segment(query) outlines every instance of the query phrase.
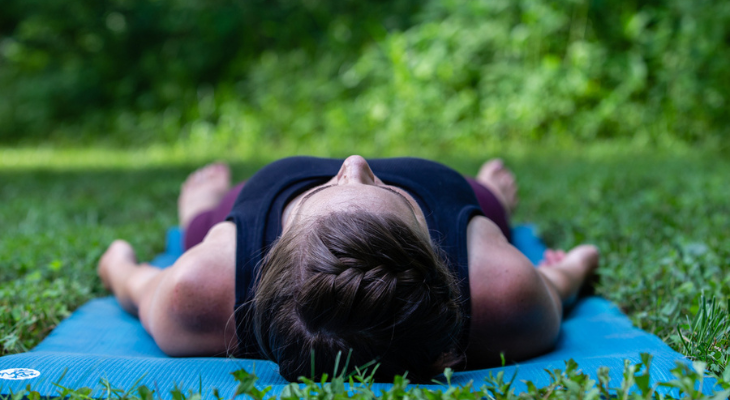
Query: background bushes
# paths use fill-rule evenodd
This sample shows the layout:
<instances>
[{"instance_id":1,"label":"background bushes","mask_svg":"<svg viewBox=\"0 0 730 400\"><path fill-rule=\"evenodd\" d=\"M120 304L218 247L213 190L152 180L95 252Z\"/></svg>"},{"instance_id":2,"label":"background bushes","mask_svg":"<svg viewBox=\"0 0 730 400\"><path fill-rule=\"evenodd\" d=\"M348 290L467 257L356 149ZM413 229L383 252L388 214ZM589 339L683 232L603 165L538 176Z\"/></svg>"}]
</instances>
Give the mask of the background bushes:
<instances>
[{"instance_id":1,"label":"background bushes","mask_svg":"<svg viewBox=\"0 0 730 400\"><path fill-rule=\"evenodd\" d=\"M345 147L366 142L371 150L425 144L447 151L507 140L583 141L608 138L628 138L639 143L725 141L728 130L727 102L730 98L730 3L704 0L569 0L432 0L428 1L242 0L60 0L49 3L35 0L5 0L0 19L0 144L45 142L96 143L100 140L117 145L144 145L155 142L219 143L224 146L299 143L315 138L324 146Z\"/></svg>"}]
</instances>

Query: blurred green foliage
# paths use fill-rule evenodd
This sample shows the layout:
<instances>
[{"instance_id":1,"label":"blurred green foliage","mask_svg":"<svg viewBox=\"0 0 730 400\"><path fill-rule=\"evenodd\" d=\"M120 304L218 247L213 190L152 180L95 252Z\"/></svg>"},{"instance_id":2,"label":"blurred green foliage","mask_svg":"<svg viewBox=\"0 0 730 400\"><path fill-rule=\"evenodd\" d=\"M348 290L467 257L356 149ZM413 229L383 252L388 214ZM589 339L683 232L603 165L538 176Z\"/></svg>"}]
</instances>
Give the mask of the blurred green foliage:
<instances>
[{"instance_id":1,"label":"blurred green foliage","mask_svg":"<svg viewBox=\"0 0 730 400\"><path fill-rule=\"evenodd\" d=\"M126 115L167 110L183 122L200 118L197 106L199 94L246 79L252 60L257 60L264 50L287 52L294 49L312 56L321 50L321 44L328 43L327 50L351 55L369 39L373 25L385 25L395 29L405 26L413 13L416 2L411 0L361 2L323 0L299 1L229 0L204 1L196 0L65 0L50 2L34 0L9 0L3 2L0 18L0 87L3 93L0 103L0 136L5 143L30 135L43 137L58 129L57 124L80 124L101 135ZM347 36L347 46L332 47L327 35Z\"/></svg>"},{"instance_id":2,"label":"blurred green foliage","mask_svg":"<svg viewBox=\"0 0 730 400\"><path fill-rule=\"evenodd\" d=\"M52 138L85 144L102 138L114 144L131 145L178 141L254 146L258 144L295 143L317 139L324 147L345 148L365 144L371 152L405 143L454 151L472 146L475 139L486 144L507 140L586 141L599 138L629 138L640 143L693 142L725 139L730 128L727 106L730 95L730 3L706 0L401 0L395 1L275 0L140 0L72 1L4 0L0 18L0 143L37 142Z\"/></svg>"}]
</instances>

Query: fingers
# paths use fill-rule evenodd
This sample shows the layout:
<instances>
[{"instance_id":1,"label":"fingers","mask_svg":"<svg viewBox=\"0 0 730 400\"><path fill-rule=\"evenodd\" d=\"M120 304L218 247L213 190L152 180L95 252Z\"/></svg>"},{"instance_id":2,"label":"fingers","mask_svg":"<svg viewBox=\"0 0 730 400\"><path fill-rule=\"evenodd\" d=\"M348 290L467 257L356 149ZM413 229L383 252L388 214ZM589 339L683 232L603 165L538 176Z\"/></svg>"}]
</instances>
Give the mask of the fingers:
<instances>
[{"instance_id":1,"label":"fingers","mask_svg":"<svg viewBox=\"0 0 730 400\"><path fill-rule=\"evenodd\" d=\"M110 289L112 285L112 276L114 273L113 269L118 267L121 263L136 263L136 255L131 245L126 241L117 239L113 242L110 245L101 257L98 264L97 272L103 283L106 288Z\"/></svg>"},{"instance_id":2,"label":"fingers","mask_svg":"<svg viewBox=\"0 0 730 400\"><path fill-rule=\"evenodd\" d=\"M542 266L551 266L561 262L566 256L566 252L561 249L556 250L552 249L546 249L543 255L543 260L537 265Z\"/></svg>"}]
</instances>

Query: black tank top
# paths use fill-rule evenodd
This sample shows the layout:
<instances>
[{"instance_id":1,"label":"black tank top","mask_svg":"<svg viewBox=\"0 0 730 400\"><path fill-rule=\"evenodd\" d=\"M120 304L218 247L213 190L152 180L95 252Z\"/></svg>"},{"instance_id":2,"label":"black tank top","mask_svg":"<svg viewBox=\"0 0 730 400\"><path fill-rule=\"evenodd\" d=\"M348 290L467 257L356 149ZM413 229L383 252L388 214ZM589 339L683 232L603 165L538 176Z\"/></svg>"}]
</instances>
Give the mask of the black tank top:
<instances>
[{"instance_id":1,"label":"black tank top","mask_svg":"<svg viewBox=\"0 0 730 400\"><path fill-rule=\"evenodd\" d=\"M281 218L285 206L298 195L315 186L325 183L338 173L344 160L305 157L293 157L277 161L264 167L248 180L241 191L227 219L235 223L237 232L236 267L236 304L235 315L239 344L238 357L263 358L258 349L252 327L251 303L259 266L268 249L282 233ZM442 250L449 268L456 276L459 284L466 321L464 334L468 333L470 309L470 290L468 277L467 226L472 217L483 214L472 188L459 173L439 163L415 158L395 158L367 160L375 175L386 184L401 187L414 197L425 215L431 238Z\"/></svg>"}]
</instances>

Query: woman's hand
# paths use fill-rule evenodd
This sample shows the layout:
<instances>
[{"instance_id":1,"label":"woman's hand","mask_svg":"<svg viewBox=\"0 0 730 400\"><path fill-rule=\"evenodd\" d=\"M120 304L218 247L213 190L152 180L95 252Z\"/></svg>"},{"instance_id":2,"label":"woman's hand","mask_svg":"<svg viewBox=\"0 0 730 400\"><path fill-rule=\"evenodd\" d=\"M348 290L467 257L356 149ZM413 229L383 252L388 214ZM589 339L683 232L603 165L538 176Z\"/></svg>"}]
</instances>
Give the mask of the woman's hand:
<instances>
[{"instance_id":1,"label":"woman's hand","mask_svg":"<svg viewBox=\"0 0 730 400\"><path fill-rule=\"evenodd\" d=\"M163 351L172 356L201 356L222 355L236 348L236 328L232 314L235 307L235 251L236 229L234 223L226 222L217 225L209 232L204 241L183 254L172 266L162 269L143 263L138 263L134 250L127 241L117 240L112 243L100 259L97 271L105 286L111 290L122 308L131 314L139 317L144 327Z\"/></svg>"},{"instance_id":2,"label":"woman's hand","mask_svg":"<svg viewBox=\"0 0 730 400\"><path fill-rule=\"evenodd\" d=\"M566 253L561 249L556 250L552 249L546 249L543 254L543 258L538 265L538 267L551 266L557 264L565 258Z\"/></svg>"},{"instance_id":3,"label":"woman's hand","mask_svg":"<svg viewBox=\"0 0 730 400\"><path fill-rule=\"evenodd\" d=\"M123 240L115 240L107 249L100 259L97 269L97 272L107 290L113 290L113 281L117 280L118 270L120 265L137 264L137 260L136 255L131 245L127 242Z\"/></svg>"},{"instance_id":4,"label":"woman's hand","mask_svg":"<svg viewBox=\"0 0 730 400\"><path fill-rule=\"evenodd\" d=\"M121 306L129 313L137 315L141 297L146 285L159 274L160 270L147 264L139 264L132 246L128 242L121 240L115 240L101 257L98 265L97 272L106 288L113 292Z\"/></svg>"},{"instance_id":5,"label":"woman's hand","mask_svg":"<svg viewBox=\"0 0 730 400\"><path fill-rule=\"evenodd\" d=\"M588 279L592 276L599 265L599 261L600 255L598 249L592 245L581 245L572 249L567 253L562 250L547 249L544 253L544 258L538 266L538 270L555 288L560 296L564 305L570 304L576 299L580 289Z\"/></svg>"}]
</instances>

